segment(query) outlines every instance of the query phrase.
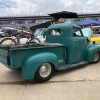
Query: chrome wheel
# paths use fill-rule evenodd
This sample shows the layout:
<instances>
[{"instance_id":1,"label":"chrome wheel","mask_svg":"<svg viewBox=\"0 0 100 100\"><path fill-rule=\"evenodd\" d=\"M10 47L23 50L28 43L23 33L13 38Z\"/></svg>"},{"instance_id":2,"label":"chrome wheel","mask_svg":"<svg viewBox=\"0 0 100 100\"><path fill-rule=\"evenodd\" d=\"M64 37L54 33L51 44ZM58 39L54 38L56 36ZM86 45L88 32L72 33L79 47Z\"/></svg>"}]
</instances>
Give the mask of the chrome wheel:
<instances>
[{"instance_id":1,"label":"chrome wheel","mask_svg":"<svg viewBox=\"0 0 100 100\"><path fill-rule=\"evenodd\" d=\"M94 62L97 62L99 59L99 53L96 53L94 60Z\"/></svg>"},{"instance_id":2,"label":"chrome wheel","mask_svg":"<svg viewBox=\"0 0 100 100\"><path fill-rule=\"evenodd\" d=\"M54 66L50 63L46 62L48 63L43 63L37 70L35 74L34 79L38 82L44 82L49 80L52 76L54 72Z\"/></svg>"},{"instance_id":3,"label":"chrome wheel","mask_svg":"<svg viewBox=\"0 0 100 100\"><path fill-rule=\"evenodd\" d=\"M49 63L45 63L42 65L41 66L39 70L39 73L41 77L46 78L44 77L48 77L51 72L51 65Z\"/></svg>"}]
</instances>

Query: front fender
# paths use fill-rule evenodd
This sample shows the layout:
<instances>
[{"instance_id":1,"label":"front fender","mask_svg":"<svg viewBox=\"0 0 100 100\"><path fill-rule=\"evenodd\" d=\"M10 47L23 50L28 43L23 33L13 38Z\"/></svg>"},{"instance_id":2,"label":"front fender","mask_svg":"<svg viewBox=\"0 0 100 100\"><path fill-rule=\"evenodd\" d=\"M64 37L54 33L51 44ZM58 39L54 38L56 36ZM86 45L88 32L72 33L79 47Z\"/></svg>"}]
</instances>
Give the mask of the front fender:
<instances>
[{"instance_id":1,"label":"front fender","mask_svg":"<svg viewBox=\"0 0 100 100\"><path fill-rule=\"evenodd\" d=\"M91 44L87 47L86 52L86 61L91 62L93 62L95 55L97 52L100 52L100 45L96 44Z\"/></svg>"},{"instance_id":2,"label":"front fender","mask_svg":"<svg viewBox=\"0 0 100 100\"><path fill-rule=\"evenodd\" d=\"M58 65L58 60L57 56L53 53L49 52L44 52L40 53L34 54L28 57L23 61L22 74L22 78L25 79L34 79L34 76L36 71L40 66L41 65L46 62L49 62L53 64L55 68L55 71L57 69Z\"/></svg>"}]
</instances>

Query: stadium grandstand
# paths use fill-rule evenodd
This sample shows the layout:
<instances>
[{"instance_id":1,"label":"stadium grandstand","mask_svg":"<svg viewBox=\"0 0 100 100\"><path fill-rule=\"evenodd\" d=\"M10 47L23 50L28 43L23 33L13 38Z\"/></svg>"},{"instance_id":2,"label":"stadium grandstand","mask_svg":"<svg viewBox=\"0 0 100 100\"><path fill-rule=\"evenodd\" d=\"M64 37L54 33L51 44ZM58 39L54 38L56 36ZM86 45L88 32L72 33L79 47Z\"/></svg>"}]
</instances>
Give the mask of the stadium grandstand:
<instances>
[{"instance_id":1,"label":"stadium grandstand","mask_svg":"<svg viewBox=\"0 0 100 100\"><path fill-rule=\"evenodd\" d=\"M43 23L47 21L54 20L54 18L48 15L32 15L34 16L31 15L29 16L1 16L0 19L0 27L14 27L29 26L33 26ZM74 18L66 19L66 21L76 23L78 23L85 20L92 19L96 20L100 20L100 13L85 13L87 14L84 13L82 14L77 14L79 18Z\"/></svg>"}]
</instances>

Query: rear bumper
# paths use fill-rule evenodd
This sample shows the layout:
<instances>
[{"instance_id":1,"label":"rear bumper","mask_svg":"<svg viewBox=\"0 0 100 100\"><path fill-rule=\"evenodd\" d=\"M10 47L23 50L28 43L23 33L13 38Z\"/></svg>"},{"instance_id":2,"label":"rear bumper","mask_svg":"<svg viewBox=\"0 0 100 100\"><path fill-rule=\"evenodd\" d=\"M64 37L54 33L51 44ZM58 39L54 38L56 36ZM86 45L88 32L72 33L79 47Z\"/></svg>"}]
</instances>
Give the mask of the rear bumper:
<instances>
[{"instance_id":1,"label":"rear bumper","mask_svg":"<svg viewBox=\"0 0 100 100\"><path fill-rule=\"evenodd\" d=\"M11 67L5 63L1 61L0 62L1 63L7 67L7 68L11 69Z\"/></svg>"}]
</instances>

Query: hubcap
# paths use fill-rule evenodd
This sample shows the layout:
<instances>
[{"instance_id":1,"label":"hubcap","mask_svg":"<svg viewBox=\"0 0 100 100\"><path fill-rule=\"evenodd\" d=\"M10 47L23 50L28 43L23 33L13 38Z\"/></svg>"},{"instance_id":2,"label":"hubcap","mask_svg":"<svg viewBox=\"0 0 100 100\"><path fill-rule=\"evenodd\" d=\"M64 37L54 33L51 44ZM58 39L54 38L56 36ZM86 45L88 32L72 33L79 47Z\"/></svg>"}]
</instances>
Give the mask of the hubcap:
<instances>
[{"instance_id":1,"label":"hubcap","mask_svg":"<svg viewBox=\"0 0 100 100\"><path fill-rule=\"evenodd\" d=\"M51 65L48 63L44 63L40 68L39 72L41 77L47 77L51 72Z\"/></svg>"},{"instance_id":2,"label":"hubcap","mask_svg":"<svg viewBox=\"0 0 100 100\"><path fill-rule=\"evenodd\" d=\"M99 57L99 53L98 52L95 56L94 61L98 61Z\"/></svg>"}]
</instances>

